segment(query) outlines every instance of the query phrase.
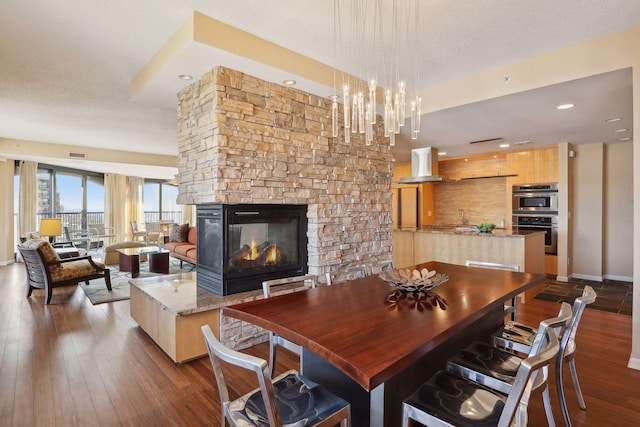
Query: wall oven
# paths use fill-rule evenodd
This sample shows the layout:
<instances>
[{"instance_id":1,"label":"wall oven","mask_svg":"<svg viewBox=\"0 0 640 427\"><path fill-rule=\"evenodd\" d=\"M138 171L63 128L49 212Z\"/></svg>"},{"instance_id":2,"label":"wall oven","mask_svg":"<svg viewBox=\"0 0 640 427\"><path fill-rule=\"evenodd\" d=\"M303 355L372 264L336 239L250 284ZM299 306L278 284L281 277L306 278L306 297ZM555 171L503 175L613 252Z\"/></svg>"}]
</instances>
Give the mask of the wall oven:
<instances>
[{"instance_id":1,"label":"wall oven","mask_svg":"<svg viewBox=\"0 0 640 427\"><path fill-rule=\"evenodd\" d=\"M514 185L512 188L512 210L514 215L519 214L558 214L558 185L555 183L548 184L536 184Z\"/></svg>"},{"instance_id":2,"label":"wall oven","mask_svg":"<svg viewBox=\"0 0 640 427\"><path fill-rule=\"evenodd\" d=\"M514 215L512 218L512 228L515 233L524 235L529 233L543 231L545 234L545 254L550 254L557 255L558 219L557 215Z\"/></svg>"}]
</instances>

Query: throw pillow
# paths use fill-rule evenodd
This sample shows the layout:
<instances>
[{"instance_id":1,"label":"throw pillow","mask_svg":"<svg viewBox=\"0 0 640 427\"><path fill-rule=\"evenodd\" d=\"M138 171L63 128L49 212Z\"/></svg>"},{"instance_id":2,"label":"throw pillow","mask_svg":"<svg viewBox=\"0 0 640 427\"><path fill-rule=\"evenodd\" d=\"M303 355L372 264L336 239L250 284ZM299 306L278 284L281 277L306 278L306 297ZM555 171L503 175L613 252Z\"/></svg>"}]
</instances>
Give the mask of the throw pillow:
<instances>
[{"instance_id":1,"label":"throw pillow","mask_svg":"<svg viewBox=\"0 0 640 427\"><path fill-rule=\"evenodd\" d=\"M181 225L173 225L171 229L170 236L170 241L175 242L188 242L189 222Z\"/></svg>"}]
</instances>

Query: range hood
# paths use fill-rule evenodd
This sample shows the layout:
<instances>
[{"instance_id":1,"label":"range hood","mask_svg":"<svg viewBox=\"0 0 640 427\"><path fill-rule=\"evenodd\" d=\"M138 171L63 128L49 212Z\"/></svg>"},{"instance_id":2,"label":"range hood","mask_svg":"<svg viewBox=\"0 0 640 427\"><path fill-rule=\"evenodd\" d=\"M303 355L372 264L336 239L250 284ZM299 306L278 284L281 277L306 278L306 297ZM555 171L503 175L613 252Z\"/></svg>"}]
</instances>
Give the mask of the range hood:
<instances>
[{"instance_id":1,"label":"range hood","mask_svg":"<svg viewBox=\"0 0 640 427\"><path fill-rule=\"evenodd\" d=\"M437 175L438 171L437 148L426 147L425 148L413 149L411 153L411 164L412 176L401 178L397 183L403 184L414 183L437 182L443 181L441 176Z\"/></svg>"}]
</instances>

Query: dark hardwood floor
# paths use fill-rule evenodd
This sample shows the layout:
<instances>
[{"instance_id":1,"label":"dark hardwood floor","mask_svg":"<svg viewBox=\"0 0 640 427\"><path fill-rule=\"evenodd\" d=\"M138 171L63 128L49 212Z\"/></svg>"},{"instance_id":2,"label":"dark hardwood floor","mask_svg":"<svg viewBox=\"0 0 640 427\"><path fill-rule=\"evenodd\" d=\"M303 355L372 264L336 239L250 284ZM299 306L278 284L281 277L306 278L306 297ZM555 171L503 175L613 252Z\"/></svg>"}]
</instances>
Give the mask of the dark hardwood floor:
<instances>
[{"instance_id":1,"label":"dark hardwood floor","mask_svg":"<svg viewBox=\"0 0 640 427\"><path fill-rule=\"evenodd\" d=\"M179 365L172 362L129 317L129 300L93 306L79 287L56 288L50 306L44 306L43 291L35 291L32 297L26 298L25 271L21 264L0 267L0 426L220 426L220 412L217 390L208 357ZM569 376L566 376L569 405L574 426L634 426L640 424L640 372L626 368L631 349L631 316L586 309L578 336L577 365L588 409L582 412L578 407ZM519 308L519 320L532 324L557 313L557 303L533 300ZM529 426L545 426L546 422L540 396L533 395L530 406ZM279 353L278 373L288 368L297 368L297 358L284 350ZM555 387L552 383L551 390L557 425L562 426L562 420L556 400ZM266 358L268 349L264 344L246 351ZM253 377L243 373L240 386L246 386Z\"/></svg>"}]
</instances>

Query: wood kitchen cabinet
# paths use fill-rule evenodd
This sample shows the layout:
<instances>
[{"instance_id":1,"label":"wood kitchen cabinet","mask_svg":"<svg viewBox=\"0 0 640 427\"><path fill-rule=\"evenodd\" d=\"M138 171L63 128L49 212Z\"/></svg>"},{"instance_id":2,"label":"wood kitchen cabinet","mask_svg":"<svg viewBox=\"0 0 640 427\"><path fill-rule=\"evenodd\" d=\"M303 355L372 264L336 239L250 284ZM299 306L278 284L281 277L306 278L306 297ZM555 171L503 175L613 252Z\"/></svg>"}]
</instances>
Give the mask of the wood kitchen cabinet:
<instances>
[{"instance_id":1,"label":"wood kitchen cabinet","mask_svg":"<svg viewBox=\"0 0 640 427\"><path fill-rule=\"evenodd\" d=\"M546 183L558 181L558 158L557 147L552 147L536 150L507 153L506 160L507 172L518 176L510 178L510 184Z\"/></svg>"}]
</instances>

